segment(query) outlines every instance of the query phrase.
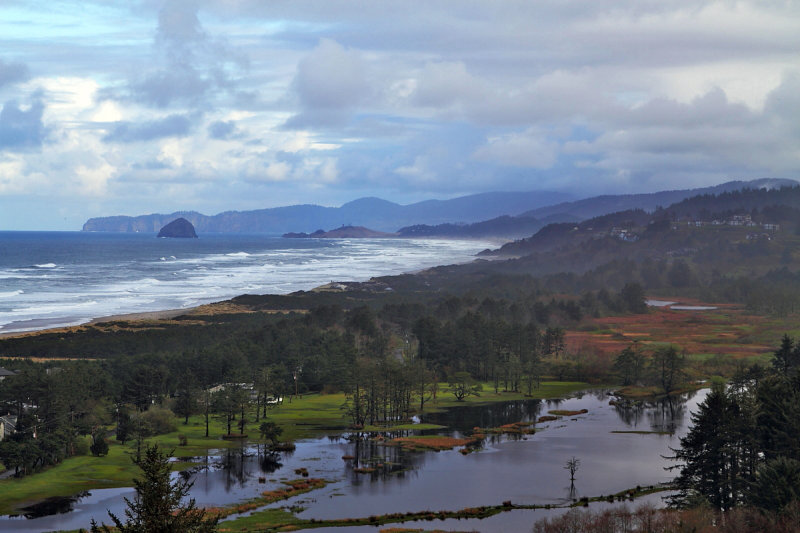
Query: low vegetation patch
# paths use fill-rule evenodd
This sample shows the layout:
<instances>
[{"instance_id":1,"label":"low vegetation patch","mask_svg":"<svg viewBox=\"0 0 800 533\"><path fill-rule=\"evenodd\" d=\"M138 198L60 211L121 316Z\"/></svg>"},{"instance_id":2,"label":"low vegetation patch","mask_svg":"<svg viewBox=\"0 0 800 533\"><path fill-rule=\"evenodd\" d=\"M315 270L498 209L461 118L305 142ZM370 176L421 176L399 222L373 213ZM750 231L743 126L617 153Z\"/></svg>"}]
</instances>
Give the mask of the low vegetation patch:
<instances>
[{"instance_id":1,"label":"low vegetation patch","mask_svg":"<svg viewBox=\"0 0 800 533\"><path fill-rule=\"evenodd\" d=\"M291 480L282 483L288 487L263 492L260 497L255 498L230 506L214 508L206 508L205 511L210 514L217 515L221 518L254 510L269 504L288 499L323 487L327 485L327 480L315 478Z\"/></svg>"},{"instance_id":2,"label":"low vegetation patch","mask_svg":"<svg viewBox=\"0 0 800 533\"><path fill-rule=\"evenodd\" d=\"M515 422L512 423L493 428L473 428L473 438L482 437L486 434L509 434L514 435L527 434L531 434L535 433L535 429L531 427L534 423L532 422Z\"/></svg>"},{"instance_id":3,"label":"low vegetation patch","mask_svg":"<svg viewBox=\"0 0 800 533\"><path fill-rule=\"evenodd\" d=\"M575 416L588 413L588 409L583 409L579 410L552 410L548 411L549 415L560 416Z\"/></svg>"},{"instance_id":4,"label":"low vegetation patch","mask_svg":"<svg viewBox=\"0 0 800 533\"><path fill-rule=\"evenodd\" d=\"M622 430L616 430L609 433L626 434L649 434L668 435L672 435L672 432L664 431L654 431L634 430L630 430L626 431Z\"/></svg>"},{"instance_id":5,"label":"low vegetation patch","mask_svg":"<svg viewBox=\"0 0 800 533\"><path fill-rule=\"evenodd\" d=\"M404 449L412 451L432 451L450 450L458 446L465 446L479 443L479 440L474 438L466 439L460 439L451 437L434 435L432 436L422 436L400 437L387 441L383 442L383 445L390 446L398 446Z\"/></svg>"}]
</instances>

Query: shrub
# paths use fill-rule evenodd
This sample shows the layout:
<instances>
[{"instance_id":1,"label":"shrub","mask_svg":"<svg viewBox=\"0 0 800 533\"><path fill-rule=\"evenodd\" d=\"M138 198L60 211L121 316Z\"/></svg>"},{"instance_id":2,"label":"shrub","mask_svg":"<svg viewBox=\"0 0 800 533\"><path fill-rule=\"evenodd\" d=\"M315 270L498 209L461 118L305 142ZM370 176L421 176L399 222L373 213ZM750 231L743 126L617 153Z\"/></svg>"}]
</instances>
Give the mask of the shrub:
<instances>
[{"instance_id":1,"label":"shrub","mask_svg":"<svg viewBox=\"0 0 800 533\"><path fill-rule=\"evenodd\" d=\"M168 409L156 406L152 406L148 411L140 415L141 419L147 426L147 433L150 435L159 435L176 431L175 416L173 412Z\"/></svg>"},{"instance_id":2,"label":"shrub","mask_svg":"<svg viewBox=\"0 0 800 533\"><path fill-rule=\"evenodd\" d=\"M93 455L97 457L107 455L109 448L104 436L104 432L101 431L94 435L93 436L93 441L90 449Z\"/></svg>"}]
</instances>

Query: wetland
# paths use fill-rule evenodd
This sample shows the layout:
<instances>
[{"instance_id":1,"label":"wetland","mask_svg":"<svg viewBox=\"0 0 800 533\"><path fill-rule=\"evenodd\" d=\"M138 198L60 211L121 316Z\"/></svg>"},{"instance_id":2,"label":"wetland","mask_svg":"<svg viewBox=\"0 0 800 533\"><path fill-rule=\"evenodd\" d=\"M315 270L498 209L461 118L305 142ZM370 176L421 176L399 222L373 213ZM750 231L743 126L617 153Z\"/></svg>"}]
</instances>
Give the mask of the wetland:
<instances>
[{"instance_id":1,"label":"wetland","mask_svg":"<svg viewBox=\"0 0 800 533\"><path fill-rule=\"evenodd\" d=\"M435 429L371 432L329 431L323 436L297 440L294 452L270 452L263 444L245 443L179 459L189 467L173 475L191 476L195 483L190 494L202 508L234 506L261 497L262 493L278 490L302 476L327 481L324 486L227 517L220 525L222 530L238 531L252 523L273 524L280 507L279 520L295 522L299 528L326 521L376 517L381 515L462 510L510 503L514 506L483 520L442 515L437 520L437 527L499 531L529 528L535 520L560 511L581 498L605 497L637 487L659 487L671 481L669 456L689 427L689 414L705 396L705 390L649 401L620 401L601 388L575 393L564 399L521 400L457 406L421 415L415 420ZM87 527L91 518L108 521L106 510L123 515L126 497L134 495L131 487L90 490L69 498L54 498L0 519L0 529L12 531L38 531ZM461 454L462 440L454 449L435 451L389 445L394 438L433 437L468 440L477 434L483 436L475 453ZM581 461L573 486L563 465L573 456ZM489 430L519 423L534 432L493 432ZM338 532L376 530L370 525L355 525L335 528ZM652 494L644 499L660 506L660 494ZM537 423L544 416L556 419Z\"/></svg>"}]
</instances>

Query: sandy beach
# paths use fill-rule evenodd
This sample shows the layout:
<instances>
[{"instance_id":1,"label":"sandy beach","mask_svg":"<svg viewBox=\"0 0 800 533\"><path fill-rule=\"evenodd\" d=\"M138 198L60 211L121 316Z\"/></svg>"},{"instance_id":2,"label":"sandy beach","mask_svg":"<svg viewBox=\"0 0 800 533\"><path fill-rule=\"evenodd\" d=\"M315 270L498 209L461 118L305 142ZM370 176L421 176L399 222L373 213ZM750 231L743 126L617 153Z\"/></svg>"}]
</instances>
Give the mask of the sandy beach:
<instances>
[{"instance_id":1,"label":"sandy beach","mask_svg":"<svg viewBox=\"0 0 800 533\"><path fill-rule=\"evenodd\" d=\"M132 322L136 322L168 320L183 315L190 314L196 310L207 306L199 306L191 308L131 313L114 315L96 318L80 325L38 329L30 331L4 332L0 332L0 338L24 337L28 336L52 333L76 331L87 326L92 326L102 323L119 321Z\"/></svg>"}]
</instances>

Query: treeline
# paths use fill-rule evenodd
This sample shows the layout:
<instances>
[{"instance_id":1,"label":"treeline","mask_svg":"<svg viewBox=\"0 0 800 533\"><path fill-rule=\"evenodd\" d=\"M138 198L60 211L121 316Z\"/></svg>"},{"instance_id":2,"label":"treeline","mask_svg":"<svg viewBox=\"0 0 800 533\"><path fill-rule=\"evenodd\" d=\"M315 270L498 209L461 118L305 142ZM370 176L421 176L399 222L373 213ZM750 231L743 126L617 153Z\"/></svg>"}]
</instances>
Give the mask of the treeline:
<instances>
[{"instance_id":1,"label":"treeline","mask_svg":"<svg viewBox=\"0 0 800 533\"><path fill-rule=\"evenodd\" d=\"M800 207L800 186L784 187L777 188L745 189L724 192L716 195L710 194L698 195L684 200L671 205L662 211L672 218L685 217L708 220L719 217L723 217L727 214L746 214L762 212L770 215L768 222L779 223L783 221L791 221L796 222Z\"/></svg>"}]
</instances>

